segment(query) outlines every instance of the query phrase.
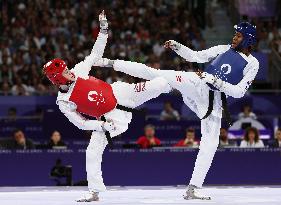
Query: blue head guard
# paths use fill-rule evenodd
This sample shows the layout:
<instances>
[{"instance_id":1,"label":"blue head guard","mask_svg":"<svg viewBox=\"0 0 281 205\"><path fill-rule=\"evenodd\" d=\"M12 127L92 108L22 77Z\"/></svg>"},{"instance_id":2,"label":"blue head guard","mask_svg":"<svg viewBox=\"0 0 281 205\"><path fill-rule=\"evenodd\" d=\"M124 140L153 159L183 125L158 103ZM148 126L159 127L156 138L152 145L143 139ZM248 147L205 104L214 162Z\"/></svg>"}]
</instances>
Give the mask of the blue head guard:
<instances>
[{"instance_id":1,"label":"blue head guard","mask_svg":"<svg viewBox=\"0 0 281 205\"><path fill-rule=\"evenodd\" d=\"M247 48L255 44L257 40L256 39L256 26L253 25L247 22L242 22L237 25L234 26L234 27L237 33L238 32L242 33L243 37L243 41L238 45L238 48Z\"/></svg>"}]
</instances>

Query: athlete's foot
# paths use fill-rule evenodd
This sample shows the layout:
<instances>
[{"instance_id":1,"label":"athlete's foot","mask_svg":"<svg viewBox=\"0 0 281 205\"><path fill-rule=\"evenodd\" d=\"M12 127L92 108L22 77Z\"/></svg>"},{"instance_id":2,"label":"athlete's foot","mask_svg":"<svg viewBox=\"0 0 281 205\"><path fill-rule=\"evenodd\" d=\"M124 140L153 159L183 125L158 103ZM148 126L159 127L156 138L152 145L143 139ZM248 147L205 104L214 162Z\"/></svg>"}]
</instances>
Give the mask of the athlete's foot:
<instances>
[{"instance_id":1,"label":"athlete's foot","mask_svg":"<svg viewBox=\"0 0 281 205\"><path fill-rule=\"evenodd\" d=\"M77 202L86 202L99 201L98 192L88 192L87 194L80 198L75 201Z\"/></svg>"},{"instance_id":2,"label":"athlete's foot","mask_svg":"<svg viewBox=\"0 0 281 205\"><path fill-rule=\"evenodd\" d=\"M211 200L211 197L202 196L198 195L195 191L195 189L199 188L193 185L188 185L187 189L186 194L187 195L183 196L185 200L197 199L204 200Z\"/></svg>"}]
</instances>

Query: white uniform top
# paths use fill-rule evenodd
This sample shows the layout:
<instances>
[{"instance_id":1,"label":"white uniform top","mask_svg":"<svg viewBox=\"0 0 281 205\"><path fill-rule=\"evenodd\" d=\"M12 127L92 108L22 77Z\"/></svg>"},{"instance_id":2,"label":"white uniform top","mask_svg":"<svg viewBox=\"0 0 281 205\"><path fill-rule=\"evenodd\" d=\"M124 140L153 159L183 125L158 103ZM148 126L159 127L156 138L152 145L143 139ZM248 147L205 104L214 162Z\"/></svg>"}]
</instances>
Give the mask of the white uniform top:
<instances>
[{"instance_id":1,"label":"white uniform top","mask_svg":"<svg viewBox=\"0 0 281 205\"><path fill-rule=\"evenodd\" d=\"M69 88L67 93L58 92L58 96L56 102L56 103L61 111L69 120L71 122L80 129L87 130L102 131L102 121L94 120L89 120L85 118L79 113L76 110L76 104L68 100L70 97L75 84L75 81ZM89 79L89 73L92 67L103 55L107 40L108 34L99 33L98 37L94 45L90 55L85 58L84 60L77 64L76 63L75 67L70 71L74 73L76 78L81 77L79 78ZM111 137L116 136L122 133L127 130L129 124L132 118L132 114L128 112L123 111L115 109L104 115L106 119L112 119L116 127L116 130L110 132ZM122 99L120 95L119 83L112 83L113 92L119 104L126 105L130 106L130 102L126 102L126 99Z\"/></svg>"},{"instance_id":2,"label":"white uniform top","mask_svg":"<svg viewBox=\"0 0 281 205\"><path fill-rule=\"evenodd\" d=\"M251 144L245 140L242 140L240 146L242 148L263 148L264 146L264 144L262 140L258 140L258 142L253 142L255 143Z\"/></svg>"},{"instance_id":3,"label":"white uniform top","mask_svg":"<svg viewBox=\"0 0 281 205\"><path fill-rule=\"evenodd\" d=\"M220 97L220 92L224 92L227 96L231 96L235 98L240 98L244 96L249 87L253 81L258 71L259 67L259 63L257 59L253 56L251 54L248 56L240 52L238 53L249 63L245 67L243 71L243 78L237 85L233 85L227 82L222 81L222 87L216 87L220 90L215 92L215 96L214 101L213 110L212 114L218 117L222 117L222 103ZM185 46L181 45L180 49L176 53L188 61L191 62L203 63L208 62L218 57L230 49L230 45L221 45L215 46L205 50L199 51L194 51ZM206 105L199 110L198 109L197 113L199 117L204 116L203 113L205 113ZM183 99L187 105L189 99L186 99L185 96L189 96L182 93ZM204 93L204 90L209 89L208 86L202 85L201 88L205 89L200 92ZM190 92L187 89L186 92ZM201 106L198 103L197 106ZM192 108L192 106L189 107Z\"/></svg>"},{"instance_id":4,"label":"white uniform top","mask_svg":"<svg viewBox=\"0 0 281 205\"><path fill-rule=\"evenodd\" d=\"M235 98L239 98L243 97L246 92L254 79L258 71L259 67L259 63L257 59L253 56L251 54L248 56L240 52L239 53L248 63L245 67L243 71L243 75L244 75L243 79L236 85L233 85L227 82L224 82L222 88L221 86L220 91L225 93L227 95L231 96ZM186 60L190 62L204 63L212 60L225 52L229 49L230 49L230 45L221 45L215 46L205 50L199 51L194 51L189 48L185 46L181 45L179 50L175 52Z\"/></svg>"}]
</instances>

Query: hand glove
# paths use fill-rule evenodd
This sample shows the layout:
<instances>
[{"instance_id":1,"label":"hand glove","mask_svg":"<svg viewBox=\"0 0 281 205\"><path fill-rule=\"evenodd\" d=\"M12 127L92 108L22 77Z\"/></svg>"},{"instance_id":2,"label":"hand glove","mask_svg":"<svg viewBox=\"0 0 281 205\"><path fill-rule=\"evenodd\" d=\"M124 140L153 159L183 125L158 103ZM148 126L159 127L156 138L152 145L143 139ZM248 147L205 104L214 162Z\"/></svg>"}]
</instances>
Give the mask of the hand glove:
<instances>
[{"instance_id":1,"label":"hand glove","mask_svg":"<svg viewBox=\"0 0 281 205\"><path fill-rule=\"evenodd\" d=\"M169 48L173 50L179 50L181 46L182 45L177 42L173 40L168 40L170 41L166 41L164 45L165 48Z\"/></svg>"},{"instance_id":2,"label":"hand glove","mask_svg":"<svg viewBox=\"0 0 281 205\"><path fill-rule=\"evenodd\" d=\"M101 30L107 32L108 26L108 24L106 16L104 10L103 10L101 14L99 16L100 26Z\"/></svg>"},{"instance_id":3,"label":"hand glove","mask_svg":"<svg viewBox=\"0 0 281 205\"><path fill-rule=\"evenodd\" d=\"M220 90L223 85L223 81L217 77L211 74L204 72L203 71L199 77L205 82L210 84L214 86L218 89Z\"/></svg>"},{"instance_id":4,"label":"hand glove","mask_svg":"<svg viewBox=\"0 0 281 205\"><path fill-rule=\"evenodd\" d=\"M214 84L215 78L214 76L208 73L204 72L202 72L200 77L203 81L207 83Z\"/></svg>"},{"instance_id":5,"label":"hand glove","mask_svg":"<svg viewBox=\"0 0 281 205\"><path fill-rule=\"evenodd\" d=\"M110 131L108 132L116 130L116 126L115 126L113 121L112 120L108 120L102 124L103 130L106 131Z\"/></svg>"},{"instance_id":6,"label":"hand glove","mask_svg":"<svg viewBox=\"0 0 281 205\"><path fill-rule=\"evenodd\" d=\"M115 60L111 60L106 58L101 58L93 64L95 65L93 66L104 67L113 67L114 61Z\"/></svg>"}]
</instances>

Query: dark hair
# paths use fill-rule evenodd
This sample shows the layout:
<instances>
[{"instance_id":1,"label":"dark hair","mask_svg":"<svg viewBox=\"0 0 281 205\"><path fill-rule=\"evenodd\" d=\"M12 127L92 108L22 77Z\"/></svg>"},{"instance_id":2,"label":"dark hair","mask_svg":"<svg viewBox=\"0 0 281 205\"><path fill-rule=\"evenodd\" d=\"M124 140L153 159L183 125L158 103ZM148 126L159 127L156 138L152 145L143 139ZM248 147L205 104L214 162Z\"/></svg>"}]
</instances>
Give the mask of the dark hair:
<instances>
[{"instance_id":1,"label":"dark hair","mask_svg":"<svg viewBox=\"0 0 281 205\"><path fill-rule=\"evenodd\" d=\"M250 110L251 112L252 110L252 109L250 105L251 104L244 104L242 107L242 111L244 111L244 110L247 106Z\"/></svg>"},{"instance_id":2,"label":"dark hair","mask_svg":"<svg viewBox=\"0 0 281 205\"><path fill-rule=\"evenodd\" d=\"M164 105L169 104L173 107L173 103L170 101L166 101L165 100Z\"/></svg>"},{"instance_id":3,"label":"dark hair","mask_svg":"<svg viewBox=\"0 0 281 205\"><path fill-rule=\"evenodd\" d=\"M144 130L148 128L151 128L155 130L155 126L151 124L147 124L144 128Z\"/></svg>"},{"instance_id":4,"label":"dark hair","mask_svg":"<svg viewBox=\"0 0 281 205\"><path fill-rule=\"evenodd\" d=\"M245 139L248 143L249 139L249 134L250 132L254 132L255 136L255 137L254 141L257 142L259 141L259 130L258 132L257 128L253 127L249 127L248 129L247 127L244 137L244 141Z\"/></svg>"},{"instance_id":5,"label":"dark hair","mask_svg":"<svg viewBox=\"0 0 281 205\"><path fill-rule=\"evenodd\" d=\"M19 128L17 128L13 130L12 134L13 136L18 132L23 132L23 130Z\"/></svg>"},{"instance_id":6,"label":"dark hair","mask_svg":"<svg viewBox=\"0 0 281 205\"><path fill-rule=\"evenodd\" d=\"M186 134L188 132L195 133L195 129L193 128L187 128L186 130Z\"/></svg>"},{"instance_id":7,"label":"dark hair","mask_svg":"<svg viewBox=\"0 0 281 205\"><path fill-rule=\"evenodd\" d=\"M60 133L59 134L61 133L57 130L53 130L51 133L51 136L56 132Z\"/></svg>"}]
</instances>

